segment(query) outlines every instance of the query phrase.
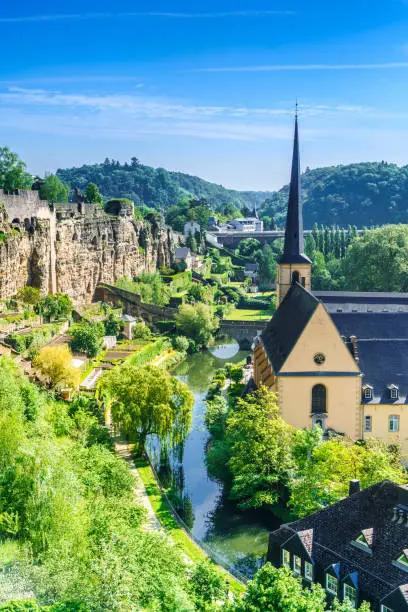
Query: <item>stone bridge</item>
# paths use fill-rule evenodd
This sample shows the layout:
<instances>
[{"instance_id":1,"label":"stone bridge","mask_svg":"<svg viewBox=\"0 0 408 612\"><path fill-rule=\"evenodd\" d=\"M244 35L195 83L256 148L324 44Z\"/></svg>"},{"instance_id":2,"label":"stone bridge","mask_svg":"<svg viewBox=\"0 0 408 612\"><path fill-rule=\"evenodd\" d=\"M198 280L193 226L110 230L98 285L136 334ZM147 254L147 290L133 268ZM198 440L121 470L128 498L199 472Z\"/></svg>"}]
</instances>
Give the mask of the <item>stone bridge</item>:
<instances>
[{"instance_id":1,"label":"stone bridge","mask_svg":"<svg viewBox=\"0 0 408 612\"><path fill-rule=\"evenodd\" d=\"M220 333L227 335L233 338L238 342L240 349L245 350L250 350L254 339L267 325L268 321L250 321L228 320L222 320L219 330Z\"/></svg>"},{"instance_id":2,"label":"stone bridge","mask_svg":"<svg viewBox=\"0 0 408 612\"><path fill-rule=\"evenodd\" d=\"M227 230L229 231L210 232L206 231L206 239L208 243L214 246L223 246L229 248L237 248L241 240L251 238L255 238L262 244L270 243L277 239L283 239L285 235L284 231L277 230L265 231L248 231L248 232L233 230ZM312 232L312 230L304 230L304 236ZM363 230L357 230L358 235L363 234Z\"/></svg>"}]
</instances>

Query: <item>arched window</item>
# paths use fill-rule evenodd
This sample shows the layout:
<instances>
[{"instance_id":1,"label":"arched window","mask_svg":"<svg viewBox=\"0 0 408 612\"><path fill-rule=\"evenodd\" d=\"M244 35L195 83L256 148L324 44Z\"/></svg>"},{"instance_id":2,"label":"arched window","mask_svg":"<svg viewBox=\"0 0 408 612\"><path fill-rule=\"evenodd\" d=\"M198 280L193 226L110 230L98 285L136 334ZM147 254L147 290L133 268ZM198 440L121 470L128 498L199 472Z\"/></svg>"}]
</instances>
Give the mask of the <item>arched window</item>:
<instances>
[{"instance_id":1,"label":"arched window","mask_svg":"<svg viewBox=\"0 0 408 612\"><path fill-rule=\"evenodd\" d=\"M300 275L298 271L294 271L292 274L292 282L293 284L300 281Z\"/></svg>"},{"instance_id":2,"label":"arched window","mask_svg":"<svg viewBox=\"0 0 408 612\"><path fill-rule=\"evenodd\" d=\"M312 414L322 414L327 413L327 399L326 388L323 384L318 384L313 387L312 392Z\"/></svg>"}]
</instances>

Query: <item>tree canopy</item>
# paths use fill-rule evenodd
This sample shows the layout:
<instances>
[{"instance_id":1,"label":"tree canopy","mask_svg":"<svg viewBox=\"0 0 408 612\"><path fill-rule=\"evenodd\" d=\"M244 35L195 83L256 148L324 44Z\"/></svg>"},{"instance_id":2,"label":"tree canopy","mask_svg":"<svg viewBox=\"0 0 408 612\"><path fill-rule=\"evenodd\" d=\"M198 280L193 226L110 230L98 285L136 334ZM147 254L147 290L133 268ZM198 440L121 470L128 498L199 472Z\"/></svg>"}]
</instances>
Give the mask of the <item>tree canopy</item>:
<instances>
[{"instance_id":1,"label":"tree canopy","mask_svg":"<svg viewBox=\"0 0 408 612\"><path fill-rule=\"evenodd\" d=\"M9 191L16 189L30 189L33 181L31 175L26 172L26 164L19 158L17 154L13 152L6 146L4 147L0 147L0 188Z\"/></svg>"},{"instance_id":2,"label":"tree canopy","mask_svg":"<svg viewBox=\"0 0 408 612\"><path fill-rule=\"evenodd\" d=\"M149 166L144 165L135 157L129 162L121 163L112 159L107 159L102 163L90 165L84 165L80 168L58 169L57 174L62 181L73 187L77 186L83 191L90 182L97 185L105 200L117 198L119 194L134 201L136 206L143 205L159 210L166 209L178 204L179 201L191 198L196 199L204 198L213 210L223 211L226 206L236 210L245 205L253 210L255 202L258 207L268 197L268 192L243 192L227 189L194 176L176 172L169 172L162 168L155 169Z\"/></svg>"},{"instance_id":3,"label":"tree canopy","mask_svg":"<svg viewBox=\"0 0 408 612\"><path fill-rule=\"evenodd\" d=\"M67 202L70 189L68 185L64 184L59 177L53 174L48 174L45 178L44 182L41 183L40 188L40 199L47 200L51 203L63 202Z\"/></svg>"},{"instance_id":4,"label":"tree canopy","mask_svg":"<svg viewBox=\"0 0 408 612\"><path fill-rule=\"evenodd\" d=\"M337 225L344 227L356 224L359 228L390 223L403 223L407 220L408 204L408 166L399 167L395 164L384 162L365 162L346 165L318 168L306 171L302 176L302 191L305 228L311 228L315 222L328 226ZM285 224L288 193L289 187L285 185L283 189L270 195L261 210L261 215L271 217L280 227Z\"/></svg>"},{"instance_id":5,"label":"tree canopy","mask_svg":"<svg viewBox=\"0 0 408 612\"><path fill-rule=\"evenodd\" d=\"M193 340L198 348L208 346L213 334L217 328L219 323L210 306L203 303L199 302L195 304L185 304L181 305L175 318L177 330L182 334Z\"/></svg>"},{"instance_id":6,"label":"tree canopy","mask_svg":"<svg viewBox=\"0 0 408 612\"><path fill-rule=\"evenodd\" d=\"M150 366L141 367L125 365L120 368L116 368L103 377L99 387L103 392L107 392L112 399L112 419L115 424L129 439L137 442L139 455L143 453L146 439L149 434L156 434L162 441L177 444L183 441L191 426L191 412L194 401L194 397L186 385L172 376L166 371L158 367Z\"/></svg>"}]
</instances>

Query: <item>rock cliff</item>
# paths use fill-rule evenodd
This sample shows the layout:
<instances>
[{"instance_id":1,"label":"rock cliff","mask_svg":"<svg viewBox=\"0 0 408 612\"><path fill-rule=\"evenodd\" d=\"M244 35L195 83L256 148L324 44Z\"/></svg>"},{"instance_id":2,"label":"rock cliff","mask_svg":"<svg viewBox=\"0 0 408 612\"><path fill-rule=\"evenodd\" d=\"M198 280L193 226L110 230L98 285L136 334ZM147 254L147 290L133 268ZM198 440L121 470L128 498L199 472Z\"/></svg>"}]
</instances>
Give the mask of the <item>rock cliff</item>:
<instances>
[{"instance_id":1,"label":"rock cliff","mask_svg":"<svg viewBox=\"0 0 408 612\"><path fill-rule=\"evenodd\" d=\"M158 267L170 265L174 248L172 234L168 229L149 223L105 216L98 219L83 219L65 220L56 225L56 268L57 290L69 294L75 302L88 302L92 299L97 283L102 282L113 284L120 278L124 276L132 278L144 271L155 271Z\"/></svg>"},{"instance_id":2,"label":"rock cliff","mask_svg":"<svg viewBox=\"0 0 408 612\"><path fill-rule=\"evenodd\" d=\"M174 250L173 235L169 229L159 226L156 222L136 221L129 218L115 217L100 213L93 215L65 215L59 218L52 213L48 219L31 218L9 225L4 207L0 212L0 299L10 298L24 285L36 286L44 293L54 290L68 293L76 304L92 301L97 282L115 283L122 276L132 277L144 271L153 271L162 266L170 266Z\"/></svg>"}]
</instances>

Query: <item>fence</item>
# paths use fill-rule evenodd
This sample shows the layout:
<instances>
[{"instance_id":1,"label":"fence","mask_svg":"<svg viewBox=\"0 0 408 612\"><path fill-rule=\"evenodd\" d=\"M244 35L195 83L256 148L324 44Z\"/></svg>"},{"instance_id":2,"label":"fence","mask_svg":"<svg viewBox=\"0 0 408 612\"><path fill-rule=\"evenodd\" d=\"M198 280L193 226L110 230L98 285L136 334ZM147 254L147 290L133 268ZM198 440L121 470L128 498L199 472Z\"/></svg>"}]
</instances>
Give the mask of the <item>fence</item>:
<instances>
[{"instance_id":1,"label":"fence","mask_svg":"<svg viewBox=\"0 0 408 612\"><path fill-rule=\"evenodd\" d=\"M240 572L229 562L215 551L214 551L210 545L194 536L187 525L179 515L166 494L162 487L157 473L147 453L146 452L146 457L152 470L161 493L173 517L180 527L193 542L218 565L222 567L238 581L245 585L249 579Z\"/></svg>"}]
</instances>

